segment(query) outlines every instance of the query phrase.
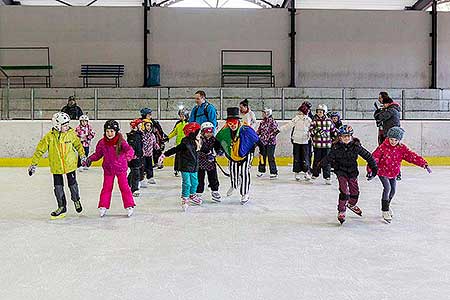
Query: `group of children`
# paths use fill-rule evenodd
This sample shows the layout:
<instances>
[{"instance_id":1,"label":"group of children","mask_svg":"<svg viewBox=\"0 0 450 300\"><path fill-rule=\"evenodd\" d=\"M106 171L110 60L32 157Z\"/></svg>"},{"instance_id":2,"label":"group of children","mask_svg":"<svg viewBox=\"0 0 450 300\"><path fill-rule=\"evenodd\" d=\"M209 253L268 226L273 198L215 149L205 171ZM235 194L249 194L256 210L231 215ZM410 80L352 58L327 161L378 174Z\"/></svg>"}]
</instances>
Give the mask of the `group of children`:
<instances>
[{"instance_id":1,"label":"group of children","mask_svg":"<svg viewBox=\"0 0 450 300\"><path fill-rule=\"evenodd\" d=\"M396 177L399 173L402 159L424 168L431 173L427 162L401 142L405 130L399 127L392 127L387 133L387 138L372 154L365 149L357 138L353 137L352 126L342 124L338 113L328 113L327 105L321 104L317 107L315 116L311 114L311 104L306 101L299 106L297 115L280 129L273 118L271 109L265 108L262 112L263 118L256 130L241 118L242 108L235 107L227 108L226 124L216 134L216 127L210 122L199 123L189 122L189 112L181 108L178 112L179 119L170 134L166 136L158 122L151 118L151 110L147 108L141 109L141 117L130 122L130 131L125 138L120 132L119 123L109 119L104 125L103 138L98 142L94 153L89 156L90 143L95 135L87 116L81 116L79 125L75 130L69 127L70 116L60 111L52 117L52 128L38 144L28 171L30 176L34 174L39 159L45 152L49 152L50 169L54 179L54 192L59 207L51 213L51 219L64 217L67 210L62 175L66 174L72 199L79 214L82 210L75 170L79 167L80 172L90 166L92 162L103 158L104 178L98 208L102 218L109 210L114 179L117 177L126 214L131 217L135 205L133 197L139 196L139 189L147 183L154 184L153 172L154 160L158 167L163 165L165 157L175 155L174 173L177 177L181 172L182 182L181 203L184 211L191 205L202 205L201 195L205 189L205 180L207 175L212 201L221 203L216 156L225 155L229 161L229 174L231 186L226 195L231 195L236 188L240 190L242 204L248 203L251 179L250 170L255 148L259 147L259 163L257 177L263 177L268 161L271 180L279 176L275 160L276 137L281 132L289 128L293 149L293 170L296 180L314 180L322 171L326 184L331 184L331 167L337 176L339 184L338 219L341 224L345 221L346 208L361 216L363 211L357 206L360 192L357 179L359 174L357 160L360 155L367 163L368 181L378 176L383 186L381 203L383 220L391 222L393 214L390 204L396 192ZM175 147L164 152L164 143L176 136ZM311 167L312 153L314 160Z\"/></svg>"}]
</instances>

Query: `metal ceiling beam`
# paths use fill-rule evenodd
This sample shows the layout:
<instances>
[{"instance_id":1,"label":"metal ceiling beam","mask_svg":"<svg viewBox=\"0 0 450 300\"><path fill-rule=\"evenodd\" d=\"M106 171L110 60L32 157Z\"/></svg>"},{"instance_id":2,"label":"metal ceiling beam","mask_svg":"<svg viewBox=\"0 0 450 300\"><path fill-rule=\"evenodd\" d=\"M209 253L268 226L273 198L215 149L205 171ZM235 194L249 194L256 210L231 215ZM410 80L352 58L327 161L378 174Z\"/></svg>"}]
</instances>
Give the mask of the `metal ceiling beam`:
<instances>
[{"instance_id":1,"label":"metal ceiling beam","mask_svg":"<svg viewBox=\"0 0 450 300\"><path fill-rule=\"evenodd\" d=\"M71 4L61 0L54 0L57 2L63 4L67 6L73 6Z\"/></svg>"},{"instance_id":2,"label":"metal ceiling beam","mask_svg":"<svg viewBox=\"0 0 450 300\"><path fill-rule=\"evenodd\" d=\"M0 2L3 2L5 6L6 5L21 5L20 1L10 0L0 0Z\"/></svg>"},{"instance_id":3,"label":"metal ceiling beam","mask_svg":"<svg viewBox=\"0 0 450 300\"><path fill-rule=\"evenodd\" d=\"M284 0L281 6L283 8L287 8L287 7L290 2L290 1L294 1L292 0Z\"/></svg>"},{"instance_id":4,"label":"metal ceiling beam","mask_svg":"<svg viewBox=\"0 0 450 300\"><path fill-rule=\"evenodd\" d=\"M406 7L406 9L411 10L424 10L428 8L432 4L433 0L418 0L415 4L410 7Z\"/></svg>"},{"instance_id":5,"label":"metal ceiling beam","mask_svg":"<svg viewBox=\"0 0 450 300\"><path fill-rule=\"evenodd\" d=\"M99 0L92 0L91 2L86 5L86 6L90 6Z\"/></svg>"}]
</instances>

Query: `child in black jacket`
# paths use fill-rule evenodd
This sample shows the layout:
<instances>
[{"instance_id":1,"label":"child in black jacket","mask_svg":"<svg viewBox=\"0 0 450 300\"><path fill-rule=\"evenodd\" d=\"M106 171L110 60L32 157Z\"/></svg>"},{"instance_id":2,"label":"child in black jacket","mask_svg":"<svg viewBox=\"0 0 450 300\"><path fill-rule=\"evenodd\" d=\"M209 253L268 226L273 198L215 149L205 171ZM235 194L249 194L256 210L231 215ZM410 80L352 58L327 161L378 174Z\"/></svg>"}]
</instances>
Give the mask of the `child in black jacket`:
<instances>
[{"instance_id":1,"label":"child in black jacket","mask_svg":"<svg viewBox=\"0 0 450 300\"><path fill-rule=\"evenodd\" d=\"M130 168L130 172L128 176L128 183L130 187L134 197L138 197L140 194L139 187L139 183L141 175L140 172L141 172L143 152L143 144L142 133L139 128L143 120L137 119L130 122L131 131L127 135L127 143L134 149L135 156L132 160L128 162L128 167Z\"/></svg>"},{"instance_id":2,"label":"child in black jacket","mask_svg":"<svg viewBox=\"0 0 450 300\"><path fill-rule=\"evenodd\" d=\"M185 212L190 203L194 205L202 205L202 199L196 194L198 183L198 158L199 142L197 138L200 130L200 124L193 122L186 125L183 129L185 135L180 144L166 151L160 157L158 163L162 164L166 156L170 156L176 153L175 160L175 170L181 172L182 178L182 207Z\"/></svg>"},{"instance_id":3,"label":"child in black jacket","mask_svg":"<svg viewBox=\"0 0 450 300\"><path fill-rule=\"evenodd\" d=\"M359 198L359 188L357 178L359 174L357 160L359 155L365 160L366 160L372 171L371 175L372 179L377 173L377 166L375 160L370 153L363 147L358 139L352 137L353 133L352 127L348 125L343 125L339 130L339 140L333 144L330 154L323 159L320 164L326 164L331 163L334 167L334 171L338 178L339 186L338 219L341 224L345 221L345 213L347 207L355 213L361 216L363 211L356 205Z\"/></svg>"}]
</instances>

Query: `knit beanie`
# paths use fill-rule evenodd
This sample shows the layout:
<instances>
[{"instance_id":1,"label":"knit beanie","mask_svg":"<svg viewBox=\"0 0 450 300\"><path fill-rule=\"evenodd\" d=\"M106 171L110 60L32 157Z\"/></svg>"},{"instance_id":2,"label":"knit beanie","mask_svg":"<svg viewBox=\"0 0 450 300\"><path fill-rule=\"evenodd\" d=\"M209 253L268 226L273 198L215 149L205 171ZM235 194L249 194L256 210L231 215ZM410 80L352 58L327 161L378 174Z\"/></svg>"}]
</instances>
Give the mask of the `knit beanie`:
<instances>
[{"instance_id":1,"label":"knit beanie","mask_svg":"<svg viewBox=\"0 0 450 300\"><path fill-rule=\"evenodd\" d=\"M400 127L399 127L395 126L397 127L392 127L388 132L387 134L388 138L393 138L398 140L402 140L405 132L405 130Z\"/></svg>"}]
</instances>

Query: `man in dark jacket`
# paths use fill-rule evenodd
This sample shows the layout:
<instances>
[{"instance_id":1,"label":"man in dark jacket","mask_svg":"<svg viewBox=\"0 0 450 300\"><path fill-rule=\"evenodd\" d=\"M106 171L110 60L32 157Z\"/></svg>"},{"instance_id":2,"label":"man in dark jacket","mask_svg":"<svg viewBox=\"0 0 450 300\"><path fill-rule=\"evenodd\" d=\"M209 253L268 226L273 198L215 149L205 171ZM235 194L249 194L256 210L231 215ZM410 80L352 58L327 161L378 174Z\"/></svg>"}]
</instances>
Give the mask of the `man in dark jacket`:
<instances>
[{"instance_id":1,"label":"man in dark jacket","mask_svg":"<svg viewBox=\"0 0 450 300\"><path fill-rule=\"evenodd\" d=\"M387 136L387 133L391 127L400 127L400 115L401 109L399 104L395 102L389 97L382 97L382 103L383 107L376 110L374 114L374 117L377 123L377 126L382 128L382 136L380 133L378 144L382 144Z\"/></svg>"},{"instance_id":2,"label":"man in dark jacket","mask_svg":"<svg viewBox=\"0 0 450 300\"><path fill-rule=\"evenodd\" d=\"M61 112L68 114L71 120L78 120L81 115L83 115L83 111L82 110L76 103L75 98L74 96L70 96L68 99L68 104L61 109Z\"/></svg>"}]
</instances>

